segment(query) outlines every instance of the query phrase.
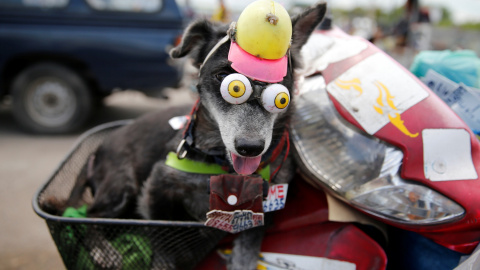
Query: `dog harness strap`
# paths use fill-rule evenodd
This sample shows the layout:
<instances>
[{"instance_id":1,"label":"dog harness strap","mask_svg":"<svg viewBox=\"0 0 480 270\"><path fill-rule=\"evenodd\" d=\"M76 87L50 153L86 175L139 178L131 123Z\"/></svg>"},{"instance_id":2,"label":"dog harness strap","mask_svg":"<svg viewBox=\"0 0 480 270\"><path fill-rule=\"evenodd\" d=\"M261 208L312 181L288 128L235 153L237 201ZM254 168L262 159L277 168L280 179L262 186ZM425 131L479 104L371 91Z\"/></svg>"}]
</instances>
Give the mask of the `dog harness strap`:
<instances>
[{"instance_id":1,"label":"dog harness strap","mask_svg":"<svg viewBox=\"0 0 480 270\"><path fill-rule=\"evenodd\" d=\"M191 130L189 130L192 123L193 122L195 121L196 117L196 113L198 109L200 103L200 99L197 99L190 112L189 115L190 116L188 121L186 125L184 126L188 127L184 130L183 135L184 139L185 137L187 132L191 132Z\"/></svg>"}]
</instances>

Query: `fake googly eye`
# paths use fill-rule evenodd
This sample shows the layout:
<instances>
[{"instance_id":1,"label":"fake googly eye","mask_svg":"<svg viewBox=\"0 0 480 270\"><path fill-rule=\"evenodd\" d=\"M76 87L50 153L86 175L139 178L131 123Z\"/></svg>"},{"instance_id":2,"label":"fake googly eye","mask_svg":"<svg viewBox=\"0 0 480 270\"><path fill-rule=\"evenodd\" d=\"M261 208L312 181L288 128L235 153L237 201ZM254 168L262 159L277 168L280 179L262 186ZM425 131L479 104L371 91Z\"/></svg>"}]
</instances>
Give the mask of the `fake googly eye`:
<instances>
[{"instance_id":1,"label":"fake googly eye","mask_svg":"<svg viewBox=\"0 0 480 270\"><path fill-rule=\"evenodd\" d=\"M284 86L280 84L272 84L265 89L262 94L262 104L266 110L272 113L279 113L287 108L290 101L290 97L288 89Z\"/></svg>"},{"instance_id":2,"label":"fake googly eye","mask_svg":"<svg viewBox=\"0 0 480 270\"><path fill-rule=\"evenodd\" d=\"M233 73L224 78L221 84L220 89L222 97L228 102L232 104L239 104L243 103L248 100L248 99L252 93L252 88L249 80L244 75L237 73Z\"/></svg>"}]
</instances>

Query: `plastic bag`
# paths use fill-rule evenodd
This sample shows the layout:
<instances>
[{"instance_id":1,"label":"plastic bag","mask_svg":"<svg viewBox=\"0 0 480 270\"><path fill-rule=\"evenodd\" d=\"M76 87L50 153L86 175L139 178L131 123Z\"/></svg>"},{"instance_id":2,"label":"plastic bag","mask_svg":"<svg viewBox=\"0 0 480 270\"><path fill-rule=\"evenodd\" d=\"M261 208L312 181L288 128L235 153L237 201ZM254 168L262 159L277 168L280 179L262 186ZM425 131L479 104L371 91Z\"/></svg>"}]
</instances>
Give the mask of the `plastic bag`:
<instances>
[{"instance_id":1,"label":"plastic bag","mask_svg":"<svg viewBox=\"0 0 480 270\"><path fill-rule=\"evenodd\" d=\"M462 83L471 87L480 88L480 60L477 56L474 51L468 50L464 50L454 51L446 50L444 51L422 51L416 56L412 65L411 66L410 71L418 77L424 77L429 69L431 69L451 80L457 83Z\"/></svg>"}]
</instances>

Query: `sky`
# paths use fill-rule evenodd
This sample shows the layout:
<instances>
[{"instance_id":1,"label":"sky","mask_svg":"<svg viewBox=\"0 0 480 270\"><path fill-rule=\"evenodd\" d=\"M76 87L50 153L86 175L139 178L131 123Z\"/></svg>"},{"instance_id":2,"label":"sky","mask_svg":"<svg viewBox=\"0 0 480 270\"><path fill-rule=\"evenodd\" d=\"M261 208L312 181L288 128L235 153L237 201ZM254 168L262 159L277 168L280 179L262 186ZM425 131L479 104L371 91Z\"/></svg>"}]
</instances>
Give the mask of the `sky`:
<instances>
[{"instance_id":1,"label":"sky","mask_svg":"<svg viewBox=\"0 0 480 270\"><path fill-rule=\"evenodd\" d=\"M480 0L420 0L420 6L443 6L450 10L452 15L452 20L456 23L464 23L469 21L480 22ZM327 0L328 5L335 8L352 9L356 7L362 7L367 8L373 6L380 8L386 11L391 10L404 4L407 0ZM190 0L190 1L194 8L207 10L211 9L217 5L218 0ZM255 0L224 0L227 7L233 10L242 10L245 6L254 1ZM318 0L275 0L288 7L295 3L312 4L318 2ZM176 0L181 4L187 0Z\"/></svg>"},{"instance_id":2,"label":"sky","mask_svg":"<svg viewBox=\"0 0 480 270\"><path fill-rule=\"evenodd\" d=\"M457 23L464 23L470 21L480 22L480 0L420 0L420 6L445 7L452 12L452 20ZM347 9L352 6L357 6L364 7L375 6L385 10L389 10L403 5L407 1L403 0L328 0L327 3L332 6ZM307 2L314 2L316 1L305 0L301 0Z\"/></svg>"},{"instance_id":3,"label":"sky","mask_svg":"<svg viewBox=\"0 0 480 270\"><path fill-rule=\"evenodd\" d=\"M445 7L452 12L452 19L454 22L461 23L469 21L473 21L480 22L480 0L420 0L420 6L428 6ZM385 10L390 10L393 8L401 6L407 1L404 0L328 0L328 4L341 8L347 8L351 6L358 6L365 7L374 6L379 7ZM308 2L313 2L315 1L301 0Z\"/></svg>"}]
</instances>

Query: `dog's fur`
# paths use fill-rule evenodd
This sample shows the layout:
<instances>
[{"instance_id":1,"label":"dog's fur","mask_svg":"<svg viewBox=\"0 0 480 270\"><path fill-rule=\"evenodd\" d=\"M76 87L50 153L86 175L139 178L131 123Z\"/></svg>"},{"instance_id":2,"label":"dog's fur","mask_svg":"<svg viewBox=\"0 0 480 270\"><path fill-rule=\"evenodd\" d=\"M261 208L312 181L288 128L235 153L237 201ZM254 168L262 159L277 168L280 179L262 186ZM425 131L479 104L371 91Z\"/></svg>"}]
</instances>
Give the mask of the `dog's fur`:
<instances>
[{"instance_id":1,"label":"dog's fur","mask_svg":"<svg viewBox=\"0 0 480 270\"><path fill-rule=\"evenodd\" d=\"M89 159L78 179L66 205L78 205L86 186L90 187L95 198L88 210L88 215L92 217L126 218L139 217L150 219L191 220L205 220L209 205L209 196L206 192L209 176L182 172L165 165L165 156L170 151L174 151L182 138L182 133L172 130L167 122L170 117L187 114L188 108L179 108L142 117L133 123L114 132ZM264 154L280 140L287 125L292 105L284 112L274 114L266 111L257 98L268 84L254 81L252 85L253 91L252 97L245 103L238 105L229 104L222 97L219 90L222 78L231 73L237 73L231 67L227 57L229 46L228 42L222 45L204 62L207 55L219 40L225 36L229 26L214 24L208 21L200 20L193 23L186 29L181 43L171 51L171 57L176 58L187 56L193 59L194 66L201 67L197 89L200 98L194 132L195 147L202 150L221 148L225 150L226 158L231 162L230 152L238 155L254 148L255 156L260 152ZM300 49L323 18L326 8L325 4L317 4L292 19L293 35L290 51L291 59L287 75L281 83L289 90L293 100L294 69L300 65ZM235 240L231 259L228 264L228 269L255 269L265 226L243 231ZM274 180L275 183L290 182L295 169L291 161L287 158ZM208 162L213 161L193 152L188 152L186 158ZM272 168L279 166L283 159L279 158L272 164Z\"/></svg>"}]
</instances>

